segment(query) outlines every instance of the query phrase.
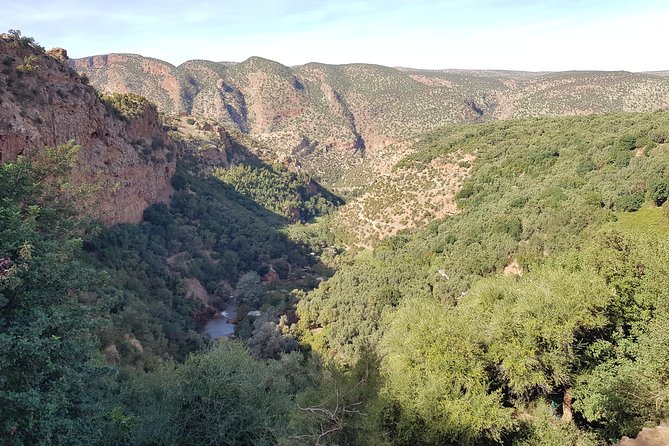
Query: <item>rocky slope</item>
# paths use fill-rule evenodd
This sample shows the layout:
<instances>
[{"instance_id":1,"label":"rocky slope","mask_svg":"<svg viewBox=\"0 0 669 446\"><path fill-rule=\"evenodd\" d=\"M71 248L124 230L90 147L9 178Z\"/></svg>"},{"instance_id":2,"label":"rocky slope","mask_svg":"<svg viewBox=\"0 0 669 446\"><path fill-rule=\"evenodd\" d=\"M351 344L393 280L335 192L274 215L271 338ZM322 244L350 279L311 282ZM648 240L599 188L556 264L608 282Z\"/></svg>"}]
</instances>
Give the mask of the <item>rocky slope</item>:
<instances>
[{"instance_id":1,"label":"rocky slope","mask_svg":"<svg viewBox=\"0 0 669 446\"><path fill-rule=\"evenodd\" d=\"M423 227L433 220L458 213L454 195L461 189L463 180L469 175L474 158L471 154L454 153L447 156L438 158L426 166L419 167L407 165L394 168L386 175L379 176L371 185L366 188L364 193L347 203L329 222L333 230L343 235L349 243L366 247L373 246L375 242L396 234L402 229Z\"/></svg>"},{"instance_id":2,"label":"rocky slope","mask_svg":"<svg viewBox=\"0 0 669 446\"><path fill-rule=\"evenodd\" d=\"M176 66L158 60L130 54L110 54L71 61L72 66L89 77L93 85L104 91L139 93L157 104L161 111L198 115L213 119L276 146L278 150L307 155L314 151L341 149L352 151L372 151L415 136L448 123L528 116L598 113L620 111L648 111L669 107L669 79L653 73L606 72L535 73L487 70L470 71L462 70L429 71L361 64L333 65L313 63L291 68L272 61L256 57L234 64L195 60Z\"/></svg>"},{"instance_id":3,"label":"rocky slope","mask_svg":"<svg viewBox=\"0 0 669 446\"><path fill-rule=\"evenodd\" d=\"M149 104L137 104L138 110L130 117L123 117L111 104L104 104L92 87L87 85L67 64L67 56L64 50L44 51L28 39L4 34L0 39L0 162L14 161L18 156L35 154L47 147L53 147L72 140L81 147L78 162L72 174L76 182L94 183L101 186L89 202L81 204L90 214L109 223L140 221L145 208L151 203L169 197L171 177L175 169L173 147L162 127L156 109Z\"/></svg>"},{"instance_id":4,"label":"rocky slope","mask_svg":"<svg viewBox=\"0 0 669 446\"><path fill-rule=\"evenodd\" d=\"M669 78L658 73L600 72L537 73L493 70L421 70L361 64L335 65L312 63L296 67L287 67L269 60L253 57L241 63L221 63L199 60L189 61L179 66L137 55L110 54L71 61L71 66L91 79L92 84L103 91L136 92L157 103L160 110L176 115L191 116L195 126L186 126L182 116L180 129L183 133L202 126L217 127L233 141L245 139L244 146L267 162L282 162L288 168L306 171L349 202L331 222L333 229L351 236L352 243L368 245L406 228L423 226L432 219L456 212L453 197L468 173L469 159L449 159L418 172L411 169L393 169L396 163L415 150L414 141L423 133L450 123L478 122L531 116L576 115L622 111L650 111L669 108ZM221 156L225 151L220 149L201 151L201 156ZM208 147L212 142L205 143L193 135L200 147ZM416 213L413 201L422 203L422 210Z\"/></svg>"}]
</instances>

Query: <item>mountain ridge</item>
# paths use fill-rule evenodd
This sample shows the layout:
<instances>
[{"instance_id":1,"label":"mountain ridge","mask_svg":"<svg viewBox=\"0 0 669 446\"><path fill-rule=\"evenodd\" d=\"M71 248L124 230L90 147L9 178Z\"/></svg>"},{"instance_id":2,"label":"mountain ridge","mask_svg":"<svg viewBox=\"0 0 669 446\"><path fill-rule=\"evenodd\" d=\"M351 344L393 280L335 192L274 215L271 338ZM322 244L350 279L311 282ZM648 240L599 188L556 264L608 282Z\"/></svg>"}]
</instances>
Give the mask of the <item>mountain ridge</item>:
<instances>
[{"instance_id":1,"label":"mountain ridge","mask_svg":"<svg viewBox=\"0 0 669 446\"><path fill-rule=\"evenodd\" d=\"M101 91L140 94L156 104L160 111L169 114L198 116L215 121L226 127L249 135L259 142L274 149L273 162L295 157L312 167L309 173L323 172L324 178L338 177L351 158L370 156L382 149L414 138L445 125L524 117L592 114L626 111L652 111L669 108L669 78L656 74L613 71L525 72L521 71L393 68L374 64L354 64L332 65L315 62L291 67L257 56L235 63L224 63L195 59L178 65L134 54L110 53L70 61L71 67L90 78L91 84Z\"/></svg>"}]
</instances>

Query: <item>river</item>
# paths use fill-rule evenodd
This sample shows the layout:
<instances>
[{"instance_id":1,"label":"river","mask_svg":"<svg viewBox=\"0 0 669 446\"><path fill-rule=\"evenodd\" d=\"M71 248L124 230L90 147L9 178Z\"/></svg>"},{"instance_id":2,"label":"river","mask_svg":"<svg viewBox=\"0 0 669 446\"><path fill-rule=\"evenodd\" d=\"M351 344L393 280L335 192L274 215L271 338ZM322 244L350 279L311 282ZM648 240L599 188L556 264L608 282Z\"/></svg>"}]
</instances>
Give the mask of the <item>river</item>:
<instances>
[{"instance_id":1,"label":"river","mask_svg":"<svg viewBox=\"0 0 669 446\"><path fill-rule=\"evenodd\" d=\"M222 337L230 337L234 335L235 331L235 326L233 322L237 315L237 309L233 306L228 306L226 309L214 318L207 322L203 331L213 339L218 339Z\"/></svg>"}]
</instances>

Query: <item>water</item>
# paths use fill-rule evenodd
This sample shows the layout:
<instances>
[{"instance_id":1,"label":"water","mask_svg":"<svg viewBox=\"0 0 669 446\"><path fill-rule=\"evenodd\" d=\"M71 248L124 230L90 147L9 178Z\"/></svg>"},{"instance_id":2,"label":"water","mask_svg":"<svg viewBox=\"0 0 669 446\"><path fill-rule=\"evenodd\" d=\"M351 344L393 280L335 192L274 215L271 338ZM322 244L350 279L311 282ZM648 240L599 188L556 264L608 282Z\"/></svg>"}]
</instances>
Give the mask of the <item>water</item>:
<instances>
[{"instance_id":1,"label":"water","mask_svg":"<svg viewBox=\"0 0 669 446\"><path fill-rule=\"evenodd\" d=\"M235 334L235 325L231 321L237 316L236 308L229 306L223 311L227 315L220 314L213 319L207 322L204 328L204 332L209 335L213 339L217 339L223 337L229 337Z\"/></svg>"}]
</instances>

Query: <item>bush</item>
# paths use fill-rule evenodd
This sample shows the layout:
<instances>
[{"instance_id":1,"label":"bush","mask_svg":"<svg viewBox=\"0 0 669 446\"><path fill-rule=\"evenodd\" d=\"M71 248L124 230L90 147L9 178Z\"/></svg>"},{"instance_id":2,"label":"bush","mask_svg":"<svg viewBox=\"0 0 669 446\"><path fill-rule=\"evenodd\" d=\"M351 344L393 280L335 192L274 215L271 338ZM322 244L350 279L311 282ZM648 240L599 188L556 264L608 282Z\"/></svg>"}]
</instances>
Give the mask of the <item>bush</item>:
<instances>
[{"instance_id":1,"label":"bush","mask_svg":"<svg viewBox=\"0 0 669 446\"><path fill-rule=\"evenodd\" d=\"M666 202L669 197L669 181L659 181L650 186L649 192L649 198L658 206L662 206Z\"/></svg>"},{"instance_id":2,"label":"bush","mask_svg":"<svg viewBox=\"0 0 669 446\"><path fill-rule=\"evenodd\" d=\"M644 200L644 196L643 193L633 193L624 195L617 198L614 202L614 208L619 211L632 212L639 210L643 204Z\"/></svg>"},{"instance_id":3,"label":"bush","mask_svg":"<svg viewBox=\"0 0 669 446\"><path fill-rule=\"evenodd\" d=\"M142 115L145 109L152 104L145 98L139 95L132 93L123 94L117 93L113 93L111 94L100 94L100 100L105 104L112 114L126 121L134 119Z\"/></svg>"},{"instance_id":4,"label":"bush","mask_svg":"<svg viewBox=\"0 0 669 446\"><path fill-rule=\"evenodd\" d=\"M241 276L237 284L237 296L246 304L255 307L259 305L265 292L264 288L261 283L261 277L254 271L250 271Z\"/></svg>"},{"instance_id":5,"label":"bush","mask_svg":"<svg viewBox=\"0 0 669 446\"><path fill-rule=\"evenodd\" d=\"M39 61L38 57L34 55L29 55L24 57L23 63L16 67L18 71L25 72L31 72L40 67L37 64Z\"/></svg>"}]
</instances>

